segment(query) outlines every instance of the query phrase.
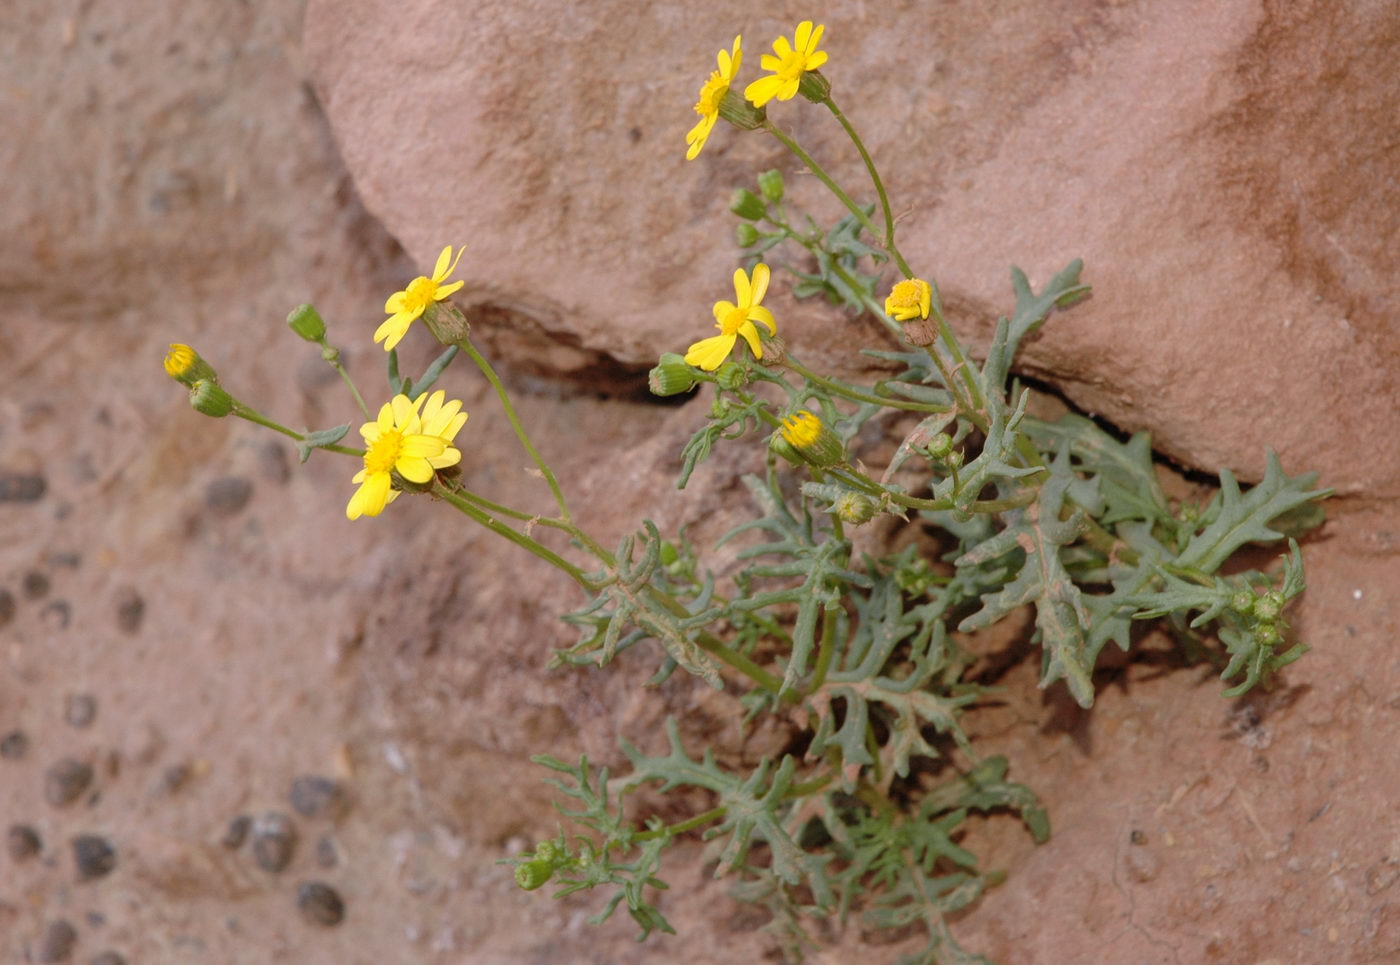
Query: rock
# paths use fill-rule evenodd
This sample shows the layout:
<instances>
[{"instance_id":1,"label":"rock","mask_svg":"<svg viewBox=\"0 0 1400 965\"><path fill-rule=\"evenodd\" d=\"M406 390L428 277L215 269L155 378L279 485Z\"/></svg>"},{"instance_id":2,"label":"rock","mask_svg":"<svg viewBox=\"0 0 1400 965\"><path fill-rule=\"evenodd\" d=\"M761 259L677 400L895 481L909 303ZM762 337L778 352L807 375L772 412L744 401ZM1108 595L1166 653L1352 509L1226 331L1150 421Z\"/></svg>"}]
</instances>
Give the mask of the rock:
<instances>
[{"instance_id":1,"label":"rock","mask_svg":"<svg viewBox=\"0 0 1400 965\"><path fill-rule=\"evenodd\" d=\"M34 961L40 963L57 963L69 961L78 937L75 929L66 919L59 919L48 924L34 947L33 953Z\"/></svg>"},{"instance_id":2,"label":"rock","mask_svg":"<svg viewBox=\"0 0 1400 965\"><path fill-rule=\"evenodd\" d=\"M239 815L231 820L220 842L223 847L233 851L241 847L247 836L253 820L247 815Z\"/></svg>"},{"instance_id":3,"label":"rock","mask_svg":"<svg viewBox=\"0 0 1400 965\"><path fill-rule=\"evenodd\" d=\"M7 589L0 588L0 628L12 621L16 611L16 603L12 592Z\"/></svg>"},{"instance_id":4,"label":"rock","mask_svg":"<svg viewBox=\"0 0 1400 965\"><path fill-rule=\"evenodd\" d=\"M134 588L124 587L118 591L116 598L116 615L118 627L125 633L134 634L140 629L144 614L144 599Z\"/></svg>"},{"instance_id":5,"label":"rock","mask_svg":"<svg viewBox=\"0 0 1400 965\"><path fill-rule=\"evenodd\" d=\"M1291 473L1327 465L1327 485L1380 497L1400 495L1400 446L1356 446L1355 439L1400 437L1395 368L1400 336L1391 316L1400 296L1392 239L1400 235L1391 138L1400 86L1384 82L1393 65L1394 9L1384 2L1271 6L1239 0L1197 7L1151 4L1028 9L992 29L979 5L909 8L894 22L872 25L855 5L827 10L823 73L879 163L900 217L900 246L918 271L936 275L955 326L986 343L997 316L1012 306L1007 264L1020 264L1036 285L1080 255L1095 298L1051 320L1027 348L1022 368L1064 390L1075 403L1127 430L1152 429L1156 445L1189 466L1259 477L1270 445ZM696 162L683 160L689 109L719 50L743 26L751 62L792 22L730 0L705 7L704 29L675 29L632 0L576 5L557 0L479 18L445 0L367 3L347 18L336 0L310 0L303 43L313 79L361 197L424 269L444 244L473 239L455 275L467 283L460 299L487 340L530 331L534 357L562 342L640 370L712 331L709 311L738 259L723 198L764 168L801 169L770 137L720 126ZM770 300L794 351L819 368L851 367L852 322L835 309L794 301L778 285ZM818 108L799 100L769 105L769 113L861 199L873 197L856 152ZM813 178L788 177L792 197L837 210ZM894 348L867 318L856 329L871 347ZM405 128L419 132L413 151L384 151ZM540 83L538 63L550 63L550 83ZM914 91L934 92L941 114Z\"/></svg>"},{"instance_id":6,"label":"rock","mask_svg":"<svg viewBox=\"0 0 1400 965\"><path fill-rule=\"evenodd\" d=\"M75 838L72 843L75 866L79 880L88 881L107 876L117 865L117 851L109 840L99 835L85 834Z\"/></svg>"},{"instance_id":7,"label":"rock","mask_svg":"<svg viewBox=\"0 0 1400 965\"><path fill-rule=\"evenodd\" d=\"M44 783L44 798L51 806L60 807L70 804L82 795L92 783L93 769L89 764L70 758L65 758L53 765L45 772Z\"/></svg>"},{"instance_id":8,"label":"rock","mask_svg":"<svg viewBox=\"0 0 1400 965\"><path fill-rule=\"evenodd\" d=\"M0 472L0 502L34 502L42 498L46 490L46 481L44 475L32 473Z\"/></svg>"},{"instance_id":9,"label":"rock","mask_svg":"<svg viewBox=\"0 0 1400 965\"><path fill-rule=\"evenodd\" d=\"M342 898L334 888L321 882L312 881L299 884L297 895L297 904L304 918L311 923L329 927L337 925L343 921L345 909Z\"/></svg>"},{"instance_id":10,"label":"rock","mask_svg":"<svg viewBox=\"0 0 1400 965\"><path fill-rule=\"evenodd\" d=\"M97 712L97 703L95 697L87 693L69 694L65 700L64 718L69 725L75 728L85 728L91 725L95 719Z\"/></svg>"},{"instance_id":11,"label":"rock","mask_svg":"<svg viewBox=\"0 0 1400 965\"><path fill-rule=\"evenodd\" d=\"M35 570L25 574L22 581L22 589L26 598L33 600L39 599L47 595L51 587L50 578L44 572Z\"/></svg>"},{"instance_id":12,"label":"rock","mask_svg":"<svg viewBox=\"0 0 1400 965\"><path fill-rule=\"evenodd\" d=\"M205 505L216 515L228 517L235 516L245 508L251 498L253 489L251 481L241 476L226 476L211 481L205 491Z\"/></svg>"},{"instance_id":13,"label":"rock","mask_svg":"<svg viewBox=\"0 0 1400 965\"><path fill-rule=\"evenodd\" d=\"M6 849L11 860L16 863L22 862L39 854L42 849L42 841L37 831L29 825L16 824L9 827L6 834Z\"/></svg>"},{"instance_id":14,"label":"rock","mask_svg":"<svg viewBox=\"0 0 1400 965\"><path fill-rule=\"evenodd\" d=\"M293 780L289 795L290 802L294 810L303 817L338 819L348 810L348 798L341 784L333 779L316 775L300 775Z\"/></svg>"},{"instance_id":15,"label":"rock","mask_svg":"<svg viewBox=\"0 0 1400 965\"><path fill-rule=\"evenodd\" d=\"M252 825L252 844L254 857L257 863L263 870L274 873L282 872L291 861L297 838L295 827L290 817L284 813L272 811L260 815Z\"/></svg>"},{"instance_id":16,"label":"rock","mask_svg":"<svg viewBox=\"0 0 1400 965\"><path fill-rule=\"evenodd\" d=\"M29 747L29 739L23 731L16 730L8 733L0 740L0 758L15 760L25 757Z\"/></svg>"},{"instance_id":17,"label":"rock","mask_svg":"<svg viewBox=\"0 0 1400 965\"><path fill-rule=\"evenodd\" d=\"M162 796L172 796L181 790L189 781L193 773L192 767L182 763L169 766L162 771L153 788L155 794Z\"/></svg>"}]
</instances>

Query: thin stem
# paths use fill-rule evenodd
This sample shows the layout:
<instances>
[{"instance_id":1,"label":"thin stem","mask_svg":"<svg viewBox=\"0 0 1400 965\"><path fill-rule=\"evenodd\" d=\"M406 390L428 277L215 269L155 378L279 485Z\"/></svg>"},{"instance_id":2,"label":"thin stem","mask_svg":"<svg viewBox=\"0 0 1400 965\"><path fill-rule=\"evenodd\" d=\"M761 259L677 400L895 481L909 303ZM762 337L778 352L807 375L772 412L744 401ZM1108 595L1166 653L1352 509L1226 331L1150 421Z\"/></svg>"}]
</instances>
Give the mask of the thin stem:
<instances>
[{"instance_id":1,"label":"thin stem","mask_svg":"<svg viewBox=\"0 0 1400 965\"><path fill-rule=\"evenodd\" d=\"M297 441L305 441L305 436L269 419L241 402L235 402L232 414L249 421L281 433ZM329 451L362 457L365 455L365 450L332 444L327 444L318 447Z\"/></svg>"},{"instance_id":2,"label":"thin stem","mask_svg":"<svg viewBox=\"0 0 1400 965\"><path fill-rule=\"evenodd\" d=\"M433 494L443 499L480 524L566 573L585 590L591 592L596 588L581 569L565 560L556 553L529 537L500 522L473 503L439 481L435 481L431 490Z\"/></svg>"},{"instance_id":3,"label":"thin stem","mask_svg":"<svg viewBox=\"0 0 1400 965\"><path fill-rule=\"evenodd\" d=\"M782 364L797 374L837 395L852 401L878 404L886 407L910 411L941 414L951 411L951 407L903 400L896 397L888 397L871 394L839 381L816 375L795 359L792 355L787 354Z\"/></svg>"},{"instance_id":4,"label":"thin stem","mask_svg":"<svg viewBox=\"0 0 1400 965\"><path fill-rule=\"evenodd\" d=\"M668 826L639 833L633 836L632 841L643 841L680 834L694 829L724 816L727 812L727 806L720 806L681 822Z\"/></svg>"},{"instance_id":5,"label":"thin stem","mask_svg":"<svg viewBox=\"0 0 1400 965\"><path fill-rule=\"evenodd\" d=\"M824 683L834 654L834 643L837 614L836 609L827 609L824 614L823 634L811 684L807 690L809 694L819 691Z\"/></svg>"},{"instance_id":6,"label":"thin stem","mask_svg":"<svg viewBox=\"0 0 1400 965\"><path fill-rule=\"evenodd\" d=\"M370 413L369 409L348 372L340 361L340 351L327 343L324 335L318 340L323 350L323 358L336 370L351 392L358 406L368 421L372 421L374 417Z\"/></svg>"},{"instance_id":7,"label":"thin stem","mask_svg":"<svg viewBox=\"0 0 1400 965\"><path fill-rule=\"evenodd\" d=\"M894 240L894 222L887 193L872 158L852 125L828 94L825 104L840 123L860 154L879 197L886 228L885 237L885 246L894 255L906 278L914 276L898 252Z\"/></svg>"},{"instance_id":8,"label":"thin stem","mask_svg":"<svg viewBox=\"0 0 1400 965\"><path fill-rule=\"evenodd\" d=\"M519 441L533 460L548 484L559 508L562 521L571 521L571 514L559 484L552 471L534 446L519 419L504 387L488 361L477 351L468 338L464 338L457 344L460 349L468 354L495 390L506 414Z\"/></svg>"}]
</instances>

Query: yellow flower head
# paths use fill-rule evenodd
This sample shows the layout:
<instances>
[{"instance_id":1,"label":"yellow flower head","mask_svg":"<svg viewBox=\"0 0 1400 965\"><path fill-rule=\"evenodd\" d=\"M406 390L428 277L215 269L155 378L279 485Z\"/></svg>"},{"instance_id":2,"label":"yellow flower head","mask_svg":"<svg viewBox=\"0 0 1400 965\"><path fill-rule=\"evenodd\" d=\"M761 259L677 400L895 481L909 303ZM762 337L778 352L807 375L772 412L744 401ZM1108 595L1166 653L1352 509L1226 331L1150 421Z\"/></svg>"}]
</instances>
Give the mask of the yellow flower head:
<instances>
[{"instance_id":1,"label":"yellow flower head","mask_svg":"<svg viewBox=\"0 0 1400 965\"><path fill-rule=\"evenodd\" d=\"M359 430L366 444L364 467L351 481L361 484L347 505L346 516L353 521L363 515L376 516L399 495L391 486L391 473L396 471L405 481L428 484L438 470L458 464L461 452L450 445L468 418L459 400L444 403L445 393L440 390L414 402L401 393L382 406L376 421L364 424Z\"/></svg>"},{"instance_id":2,"label":"yellow flower head","mask_svg":"<svg viewBox=\"0 0 1400 965\"><path fill-rule=\"evenodd\" d=\"M895 284L884 304L885 312L897 321L907 321L915 318L928 319L931 307L931 287L927 281L916 278L902 280Z\"/></svg>"},{"instance_id":3,"label":"yellow flower head","mask_svg":"<svg viewBox=\"0 0 1400 965\"><path fill-rule=\"evenodd\" d=\"M171 343L164 359L164 369L171 378L187 386L193 386L196 381L218 382L217 375L209 364L190 346L182 343Z\"/></svg>"},{"instance_id":4,"label":"yellow flower head","mask_svg":"<svg viewBox=\"0 0 1400 965\"><path fill-rule=\"evenodd\" d=\"M770 310L760 305L770 282L770 270L766 264L755 265L751 277L741 269L736 269L733 279L737 302L721 301L714 303L713 312L720 334L692 344L683 359L687 363L708 371L715 371L728 356L738 338L742 336L748 344L756 360L763 358L759 334L753 322L762 323L771 334L776 334L776 323Z\"/></svg>"},{"instance_id":5,"label":"yellow flower head","mask_svg":"<svg viewBox=\"0 0 1400 965\"><path fill-rule=\"evenodd\" d=\"M694 159L704 146L719 116L719 106L739 70L742 58L741 36L735 36L731 51L720 50L717 56L718 70L713 72L700 90L697 102L694 107L695 112L700 115L700 120L688 133L686 137L688 146L687 159Z\"/></svg>"},{"instance_id":6,"label":"yellow flower head","mask_svg":"<svg viewBox=\"0 0 1400 965\"><path fill-rule=\"evenodd\" d=\"M456 259L452 259L452 246L442 248L431 277L419 276L409 283L406 289L394 293L387 299L384 310L392 315L379 326L374 335L374 342L384 341L385 351L392 350L403 338L412 322L420 317L429 306L446 298L464 286L464 282L459 280L450 284L442 284L453 271L465 247L458 249Z\"/></svg>"},{"instance_id":7,"label":"yellow flower head","mask_svg":"<svg viewBox=\"0 0 1400 965\"><path fill-rule=\"evenodd\" d=\"M810 447L821 437L823 425L819 417L810 411L802 410L784 418L782 422L781 435L788 443L798 449L805 449Z\"/></svg>"},{"instance_id":8,"label":"yellow flower head","mask_svg":"<svg viewBox=\"0 0 1400 965\"><path fill-rule=\"evenodd\" d=\"M803 21L798 25L791 45L785 35L778 38L773 45L774 55L766 54L761 57L761 68L774 73L749 84L744 91L745 98L757 107L762 107L775 98L785 101L796 95L803 72L818 70L828 60L826 52L816 50L824 30L824 25L813 26L812 21Z\"/></svg>"}]
</instances>

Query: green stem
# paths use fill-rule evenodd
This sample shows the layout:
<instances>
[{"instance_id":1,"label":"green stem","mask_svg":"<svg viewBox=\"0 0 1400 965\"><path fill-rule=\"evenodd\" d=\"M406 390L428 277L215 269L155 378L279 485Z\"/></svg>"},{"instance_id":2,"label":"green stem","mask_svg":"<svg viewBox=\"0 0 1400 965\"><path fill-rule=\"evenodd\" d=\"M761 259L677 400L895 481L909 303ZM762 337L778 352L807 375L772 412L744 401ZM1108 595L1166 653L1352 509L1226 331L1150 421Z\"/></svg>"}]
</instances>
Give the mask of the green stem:
<instances>
[{"instance_id":1,"label":"green stem","mask_svg":"<svg viewBox=\"0 0 1400 965\"><path fill-rule=\"evenodd\" d=\"M483 526L559 569L568 575L585 590L591 592L596 588L581 569L565 560L556 553L529 537L500 522L475 504L439 481L435 481L431 491Z\"/></svg>"},{"instance_id":2,"label":"green stem","mask_svg":"<svg viewBox=\"0 0 1400 965\"><path fill-rule=\"evenodd\" d=\"M297 441L305 441L305 436L269 419L242 403L235 401L232 414L249 421L281 433ZM335 452L362 457L365 455L365 450L331 444L316 447Z\"/></svg>"},{"instance_id":3,"label":"green stem","mask_svg":"<svg viewBox=\"0 0 1400 965\"><path fill-rule=\"evenodd\" d=\"M878 404L886 407L910 411L940 414L951 411L951 407L928 403L922 403L871 394L839 381L816 375L795 359L792 355L788 353L783 360L783 365L809 381L851 401Z\"/></svg>"},{"instance_id":4,"label":"green stem","mask_svg":"<svg viewBox=\"0 0 1400 965\"><path fill-rule=\"evenodd\" d=\"M369 409L348 372L340 361L340 351L327 343L324 334L318 341L323 350L323 357L335 370L348 387L367 421L374 421Z\"/></svg>"},{"instance_id":5,"label":"green stem","mask_svg":"<svg viewBox=\"0 0 1400 965\"><path fill-rule=\"evenodd\" d=\"M724 816L727 812L727 806L719 806L692 818L665 827L646 831L633 836L632 841L643 841L680 834L694 829Z\"/></svg>"},{"instance_id":6,"label":"green stem","mask_svg":"<svg viewBox=\"0 0 1400 965\"><path fill-rule=\"evenodd\" d=\"M559 508L562 521L571 521L571 514L559 484L552 471L534 446L519 419L504 387L488 361L477 351L468 338L464 338L456 344L460 349L468 354L495 390L506 414L519 441L533 460L548 484Z\"/></svg>"},{"instance_id":7,"label":"green stem","mask_svg":"<svg viewBox=\"0 0 1400 965\"><path fill-rule=\"evenodd\" d=\"M814 693L820 690L825 681L834 653L834 643L837 614L836 609L827 609L824 614L823 634L811 684L807 690L808 694Z\"/></svg>"},{"instance_id":8,"label":"green stem","mask_svg":"<svg viewBox=\"0 0 1400 965\"><path fill-rule=\"evenodd\" d=\"M914 274L899 253L894 240L895 227L888 196L873 160L853 126L839 109L829 95L824 103L842 126L857 149L867 169L879 197L886 228L885 237L885 246L895 258L906 278L913 278Z\"/></svg>"}]
</instances>

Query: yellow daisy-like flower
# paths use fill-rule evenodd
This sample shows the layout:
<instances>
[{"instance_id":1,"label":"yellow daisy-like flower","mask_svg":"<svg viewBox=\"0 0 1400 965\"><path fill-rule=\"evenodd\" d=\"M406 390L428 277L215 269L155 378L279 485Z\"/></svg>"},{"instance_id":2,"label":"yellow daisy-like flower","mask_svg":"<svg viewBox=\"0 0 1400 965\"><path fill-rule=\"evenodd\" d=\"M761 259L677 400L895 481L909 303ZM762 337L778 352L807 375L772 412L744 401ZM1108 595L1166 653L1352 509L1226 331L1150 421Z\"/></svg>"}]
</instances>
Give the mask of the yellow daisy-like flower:
<instances>
[{"instance_id":1,"label":"yellow daisy-like flower","mask_svg":"<svg viewBox=\"0 0 1400 965\"><path fill-rule=\"evenodd\" d=\"M701 119L687 134L686 139L688 145L687 160L694 159L704 146L719 116L719 106L739 70L742 58L741 36L735 36L731 51L720 50L717 56L718 70L713 72L701 88L694 109Z\"/></svg>"},{"instance_id":2,"label":"yellow daisy-like flower","mask_svg":"<svg viewBox=\"0 0 1400 965\"><path fill-rule=\"evenodd\" d=\"M461 460L461 452L450 445L468 418L459 400L445 403L445 393L440 390L427 397L420 397L416 402L401 393L382 406L376 421L364 424L359 430L366 444L364 467L351 481L361 484L348 503L346 513L349 519L379 515L400 493L391 486L391 473L396 471L403 479L416 483L430 483L437 470L455 465Z\"/></svg>"},{"instance_id":3,"label":"yellow daisy-like flower","mask_svg":"<svg viewBox=\"0 0 1400 965\"><path fill-rule=\"evenodd\" d=\"M917 278L903 280L895 284L889 296L885 299L884 306L885 312L897 321L904 322L915 318L928 319L931 307L931 287L928 282Z\"/></svg>"},{"instance_id":4,"label":"yellow daisy-like flower","mask_svg":"<svg viewBox=\"0 0 1400 965\"><path fill-rule=\"evenodd\" d=\"M811 446L820 438L823 428L820 418L810 411L803 410L783 418L780 433L789 444L799 449L805 449Z\"/></svg>"},{"instance_id":5,"label":"yellow daisy-like flower","mask_svg":"<svg viewBox=\"0 0 1400 965\"><path fill-rule=\"evenodd\" d=\"M714 303L713 312L717 327L722 334L704 339L691 345L683 359L687 363L708 371L715 371L728 356L738 338L742 336L748 344L756 360L763 358L759 334L753 322L762 323L772 335L776 335L776 322L770 310L760 305L770 282L770 270L766 264L755 265L751 277L741 269L736 269L733 279L737 302L721 301Z\"/></svg>"},{"instance_id":6,"label":"yellow daisy-like flower","mask_svg":"<svg viewBox=\"0 0 1400 965\"><path fill-rule=\"evenodd\" d=\"M403 338L412 322L421 316L430 305L446 298L464 286L464 282L459 280L450 284L442 284L453 271L465 248L459 248L455 259L452 258L452 245L442 248L431 277L419 276L409 283L406 289L392 294L385 303L385 310L392 315L379 326L374 335L374 342L384 341L385 351L392 350Z\"/></svg>"},{"instance_id":7,"label":"yellow daisy-like flower","mask_svg":"<svg viewBox=\"0 0 1400 965\"><path fill-rule=\"evenodd\" d=\"M757 107L762 107L775 98L786 102L796 95L803 72L818 70L829 59L826 52L816 50L824 30L824 25L813 26L812 21L803 21L798 25L791 45L785 35L778 38L772 46L776 55L766 54L761 57L762 69L775 72L751 83L745 89L745 98Z\"/></svg>"}]
</instances>

